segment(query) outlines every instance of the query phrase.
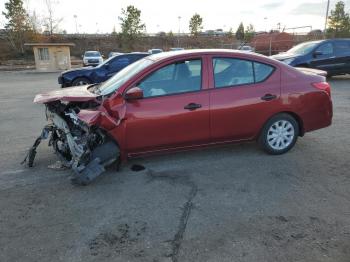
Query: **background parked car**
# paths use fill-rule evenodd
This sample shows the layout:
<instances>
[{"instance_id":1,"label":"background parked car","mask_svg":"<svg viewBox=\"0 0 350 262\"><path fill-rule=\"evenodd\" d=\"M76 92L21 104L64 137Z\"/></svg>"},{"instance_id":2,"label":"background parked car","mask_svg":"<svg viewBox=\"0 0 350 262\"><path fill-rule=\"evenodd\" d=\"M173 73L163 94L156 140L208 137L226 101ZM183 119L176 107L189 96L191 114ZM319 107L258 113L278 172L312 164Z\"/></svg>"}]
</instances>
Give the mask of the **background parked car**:
<instances>
[{"instance_id":1,"label":"background parked car","mask_svg":"<svg viewBox=\"0 0 350 262\"><path fill-rule=\"evenodd\" d=\"M150 54L155 54L163 52L163 50L161 49L149 49L148 52Z\"/></svg>"},{"instance_id":2,"label":"background parked car","mask_svg":"<svg viewBox=\"0 0 350 262\"><path fill-rule=\"evenodd\" d=\"M254 48L248 45L244 45L238 48L238 49L242 51L250 52L254 52Z\"/></svg>"},{"instance_id":3,"label":"background parked car","mask_svg":"<svg viewBox=\"0 0 350 262\"><path fill-rule=\"evenodd\" d=\"M95 67L80 68L76 69L69 70L64 72L59 76L58 81L62 88L65 87L81 85L104 82L116 73L128 65L144 57L149 55L149 53L143 53L130 53L114 56L108 59L103 63Z\"/></svg>"},{"instance_id":4,"label":"background parked car","mask_svg":"<svg viewBox=\"0 0 350 262\"><path fill-rule=\"evenodd\" d=\"M175 48L170 48L170 51L180 51L185 49L181 47L173 47Z\"/></svg>"},{"instance_id":5,"label":"background parked car","mask_svg":"<svg viewBox=\"0 0 350 262\"><path fill-rule=\"evenodd\" d=\"M86 66L95 66L101 64L103 62L103 58L99 51L86 51L83 56L83 65Z\"/></svg>"},{"instance_id":6,"label":"background parked car","mask_svg":"<svg viewBox=\"0 0 350 262\"><path fill-rule=\"evenodd\" d=\"M314 41L302 43L293 47L289 50L287 52L272 56L272 58L276 59L294 67L305 67L318 69L326 71L328 76L350 73L350 39L330 39L326 40Z\"/></svg>"}]
</instances>

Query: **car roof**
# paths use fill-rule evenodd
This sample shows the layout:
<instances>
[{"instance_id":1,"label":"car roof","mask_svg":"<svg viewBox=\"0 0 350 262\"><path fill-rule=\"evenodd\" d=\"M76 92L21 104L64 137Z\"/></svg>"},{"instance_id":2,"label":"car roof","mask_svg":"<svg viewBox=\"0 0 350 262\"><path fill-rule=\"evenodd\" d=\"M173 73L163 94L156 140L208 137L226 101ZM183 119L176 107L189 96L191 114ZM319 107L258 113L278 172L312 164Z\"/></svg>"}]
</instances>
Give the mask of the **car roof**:
<instances>
[{"instance_id":1,"label":"car roof","mask_svg":"<svg viewBox=\"0 0 350 262\"><path fill-rule=\"evenodd\" d=\"M141 55L139 54L144 55L149 55L149 53L147 52L133 52L129 53L124 53L126 54L128 54Z\"/></svg>"},{"instance_id":2,"label":"car roof","mask_svg":"<svg viewBox=\"0 0 350 262\"><path fill-rule=\"evenodd\" d=\"M202 55L208 54L210 55L221 54L219 55L225 54L229 55L236 54L240 54L249 57L253 58L254 57L262 57L266 58L266 56L260 54L254 53L249 54L245 52L239 50L223 49L193 49L189 50L180 50L176 52L164 52L151 55L146 58L149 59L155 62L166 59L174 57L178 57L182 56L199 54Z\"/></svg>"},{"instance_id":3,"label":"car roof","mask_svg":"<svg viewBox=\"0 0 350 262\"><path fill-rule=\"evenodd\" d=\"M300 43L298 44L311 43L317 43L315 44L326 42L341 41L350 41L350 38L333 38L331 39L324 39L320 40L308 41Z\"/></svg>"}]
</instances>

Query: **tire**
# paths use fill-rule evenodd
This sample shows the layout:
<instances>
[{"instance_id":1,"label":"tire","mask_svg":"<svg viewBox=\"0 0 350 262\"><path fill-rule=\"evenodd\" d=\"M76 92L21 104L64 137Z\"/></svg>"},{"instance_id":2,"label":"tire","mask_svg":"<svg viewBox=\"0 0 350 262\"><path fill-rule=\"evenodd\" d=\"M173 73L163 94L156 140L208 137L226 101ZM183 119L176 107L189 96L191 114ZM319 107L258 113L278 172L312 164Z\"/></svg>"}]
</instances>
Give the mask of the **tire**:
<instances>
[{"instance_id":1,"label":"tire","mask_svg":"<svg viewBox=\"0 0 350 262\"><path fill-rule=\"evenodd\" d=\"M295 144L297 140L299 133L299 125L295 118L290 115L285 113L281 113L274 116L267 121L264 126L260 134L258 141L263 150L269 154L276 155L283 154L289 151Z\"/></svg>"},{"instance_id":2,"label":"tire","mask_svg":"<svg viewBox=\"0 0 350 262\"><path fill-rule=\"evenodd\" d=\"M72 86L76 86L85 85L91 84L91 81L88 79L84 77L78 77L80 78L76 78L72 83Z\"/></svg>"}]
</instances>

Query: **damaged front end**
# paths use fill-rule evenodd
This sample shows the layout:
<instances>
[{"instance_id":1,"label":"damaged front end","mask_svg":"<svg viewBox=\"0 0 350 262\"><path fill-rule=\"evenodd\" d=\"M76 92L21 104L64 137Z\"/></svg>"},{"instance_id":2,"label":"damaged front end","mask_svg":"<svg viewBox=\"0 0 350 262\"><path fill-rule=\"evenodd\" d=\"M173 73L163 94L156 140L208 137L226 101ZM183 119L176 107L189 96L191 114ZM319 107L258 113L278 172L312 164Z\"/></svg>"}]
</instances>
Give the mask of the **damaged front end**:
<instances>
[{"instance_id":1,"label":"damaged front end","mask_svg":"<svg viewBox=\"0 0 350 262\"><path fill-rule=\"evenodd\" d=\"M29 167L33 166L36 153L36 149L42 140L49 138L49 146L52 146L62 162L63 166L73 169L74 174L71 180L73 184L86 185L90 183L105 171L105 167L118 160L120 154L118 145L107 135L107 132L95 125L90 125L80 119L79 114L80 110L84 110L93 107L95 102L85 102L77 103L54 101L46 103L46 116L49 124L44 127L42 132L28 152L23 162Z\"/></svg>"}]
</instances>

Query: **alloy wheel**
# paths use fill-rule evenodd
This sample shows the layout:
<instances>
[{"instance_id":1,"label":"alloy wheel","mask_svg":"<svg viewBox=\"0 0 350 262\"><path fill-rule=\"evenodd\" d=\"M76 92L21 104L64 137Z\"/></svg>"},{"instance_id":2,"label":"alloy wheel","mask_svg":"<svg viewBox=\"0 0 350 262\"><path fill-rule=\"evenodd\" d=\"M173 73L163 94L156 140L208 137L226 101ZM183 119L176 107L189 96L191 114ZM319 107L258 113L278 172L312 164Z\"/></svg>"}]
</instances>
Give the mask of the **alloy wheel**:
<instances>
[{"instance_id":1,"label":"alloy wheel","mask_svg":"<svg viewBox=\"0 0 350 262\"><path fill-rule=\"evenodd\" d=\"M267 141L270 147L275 150L283 150L287 148L293 141L295 135L295 131L293 126L289 121L285 120L278 120L269 127L267 134Z\"/></svg>"}]
</instances>

